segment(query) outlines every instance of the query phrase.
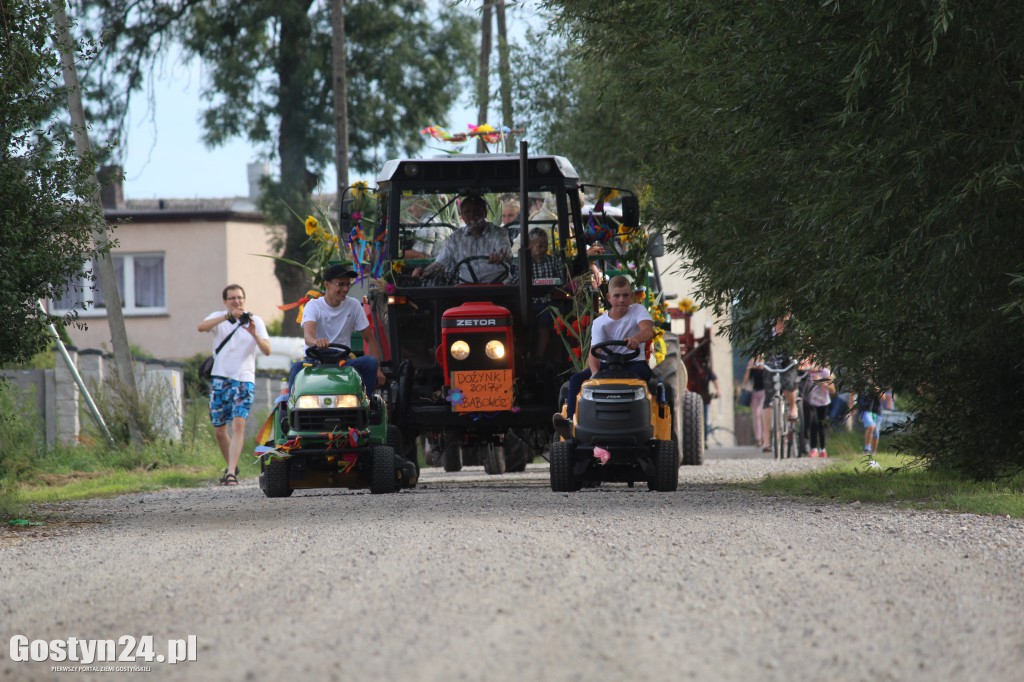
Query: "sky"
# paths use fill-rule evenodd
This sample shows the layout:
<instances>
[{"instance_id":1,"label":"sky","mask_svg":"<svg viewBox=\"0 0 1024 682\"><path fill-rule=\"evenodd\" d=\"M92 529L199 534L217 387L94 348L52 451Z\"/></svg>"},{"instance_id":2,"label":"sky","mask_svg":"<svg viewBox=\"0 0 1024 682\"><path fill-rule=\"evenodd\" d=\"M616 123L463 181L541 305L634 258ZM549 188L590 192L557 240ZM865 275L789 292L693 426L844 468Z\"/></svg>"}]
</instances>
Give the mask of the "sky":
<instances>
[{"instance_id":1,"label":"sky","mask_svg":"<svg viewBox=\"0 0 1024 682\"><path fill-rule=\"evenodd\" d=\"M199 119L202 106L200 94L203 72L199 59L184 64L180 58L167 60L154 75L152 91L134 94L129 115L126 149L123 160L125 178L124 191L125 199L216 198L248 195L247 164L259 160L259 150L241 137L211 150L202 143ZM423 126L434 124L444 125L451 131L465 130L467 125L476 123L476 109L465 95L455 104L446 121L424 121ZM535 17L525 18L523 9L507 15L511 40L524 33L523 24ZM329 191L334 190L335 172L330 166L323 179L323 187ZM372 178L351 177L353 181Z\"/></svg>"}]
</instances>

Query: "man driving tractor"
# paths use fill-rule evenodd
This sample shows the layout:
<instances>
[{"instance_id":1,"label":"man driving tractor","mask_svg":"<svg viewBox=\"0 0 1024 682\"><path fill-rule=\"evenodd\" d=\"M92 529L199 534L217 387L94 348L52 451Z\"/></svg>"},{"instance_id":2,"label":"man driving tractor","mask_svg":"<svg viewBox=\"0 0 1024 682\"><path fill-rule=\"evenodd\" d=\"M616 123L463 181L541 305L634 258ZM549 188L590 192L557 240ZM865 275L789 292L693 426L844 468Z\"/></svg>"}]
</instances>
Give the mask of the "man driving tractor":
<instances>
[{"instance_id":1,"label":"man driving tractor","mask_svg":"<svg viewBox=\"0 0 1024 682\"><path fill-rule=\"evenodd\" d=\"M463 198L459 210L460 216L466 228L455 232L442 244L435 261L425 268L417 268L412 275L416 277L429 276L454 266L467 258L475 256L486 256L489 262L473 265L463 264L456 277L467 282L472 281L493 282L508 270L499 263L510 261L512 256L510 243L507 230L487 221L487 203L481 195L470 195ZM476 280L472 276L472 272L476 274Z\"/></svg>"}]
</instances>

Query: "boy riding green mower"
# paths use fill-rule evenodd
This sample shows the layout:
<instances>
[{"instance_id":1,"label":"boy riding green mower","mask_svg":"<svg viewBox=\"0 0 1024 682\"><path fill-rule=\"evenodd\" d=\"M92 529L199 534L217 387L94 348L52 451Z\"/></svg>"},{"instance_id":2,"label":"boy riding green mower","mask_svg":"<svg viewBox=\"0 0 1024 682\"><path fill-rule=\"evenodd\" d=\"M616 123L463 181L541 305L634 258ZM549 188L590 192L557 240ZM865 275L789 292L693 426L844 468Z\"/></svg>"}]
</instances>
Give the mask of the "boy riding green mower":
<instances>
[{"instance_id":1,"label":"boy riding green mower","mask_svg":"<svg viewBox=\"0 0 1024 682\"><path fill-rule=\"evenodd\" d=\"M296 489L338 487L360 489L368 487L373 494L394 492L403 487L414 487L419 479L416 464L401 457L401 431L389 422L386 408L378 396L367 396L360 376L353 368L345 366L352 351L346 345L332 344L326 348L309 347L304 367L296 376L290 395L279 402L272 416L273 437L261 450L260 486L267 497L287 497Z\"/></svg>"},{"instance_id":2,"label":"boy riding green mower","mask_svg":"<svg viewBox=\"0 0 1024 682\"><path fill-rule=\"evenodd\" d=\"M346 265L335 264L324 271L324 296L308 302L302 313L303 335L308 346L304 360L294 363L289 376L289 394L280 398L268 422L273 427L273 439L258 449L261 459L260 486L268 497L287 497L296 488L346 487L370 489L371 493L393 492L401 487L413 487L418 479L417 465L396 454L402 451L401 431L389 423L387 410L375 390L379 379L383 378L378 362L379 349L361 302L346 295L357 272ZM366 354L356 358L350 346L352 331L361 332ZM264 442L262 432L257 441Z\"/></svg>"}]
</instances>

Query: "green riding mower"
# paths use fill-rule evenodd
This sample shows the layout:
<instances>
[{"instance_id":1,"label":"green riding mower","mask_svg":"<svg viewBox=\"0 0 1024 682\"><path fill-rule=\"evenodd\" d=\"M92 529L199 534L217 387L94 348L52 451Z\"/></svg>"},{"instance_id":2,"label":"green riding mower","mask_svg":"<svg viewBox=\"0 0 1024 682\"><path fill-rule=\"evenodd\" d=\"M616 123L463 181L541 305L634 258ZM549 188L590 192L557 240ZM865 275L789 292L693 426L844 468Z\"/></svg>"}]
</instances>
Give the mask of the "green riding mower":
<instances>
[{"instance_id":1,"label":"green riding mower","mask_svg":"<svg viewBox=\"0 0 1024 682\"><path fill-rule=\"evenodd\" d=\"M289 395L279 401L271 417L272 437L257 450L261 460L260 486L267 497L287 497L296 489L333 488L369 489L372 494L395 492L403 487L414 487L418 480L418 465L400 456L403 441L400 430L389 422L386 406L377 395L367 396L358 372L346 364L353 351L343 344L331 344L325 348L310 347L306 349L307 364L297 375Z\"/></svg>"}]
</instances>

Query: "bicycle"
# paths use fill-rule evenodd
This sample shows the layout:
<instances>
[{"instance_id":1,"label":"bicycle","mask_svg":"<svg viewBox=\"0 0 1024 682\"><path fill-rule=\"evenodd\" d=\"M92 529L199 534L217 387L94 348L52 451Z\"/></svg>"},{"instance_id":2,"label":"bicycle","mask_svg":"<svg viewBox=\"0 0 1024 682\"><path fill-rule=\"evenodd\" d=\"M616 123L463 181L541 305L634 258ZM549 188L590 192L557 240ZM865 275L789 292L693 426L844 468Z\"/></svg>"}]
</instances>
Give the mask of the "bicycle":
<instances>
[{"instance_id":1,"label":"bicycle","mask_svg":"<svg viewBox=\"0 0 1024 682\"><path fill-rule=\"evenodd\" d=\"M712 423L710 412L708 422L705 427L705 448L714 447L732 447L735 443L735 436L734 431L726 427ZM721 403L719 403L718 415L721 419ZM717 398L716 394L712 394L712 398Z\"/></svg>"},{"instance_id":2,"label":"bicycle","mask_svg":"<svg viewBox=\"0 0 1024 682\"><path fill-rule=\"evenodd\" d=\"M799 364L795 361L782 369L775 369L765 366L764 370L771 374L774 390L770 407L771 421L770 441L774 459L801 457L806 455L804 442L802 434L803 429L802 420L802 399L798 390L796 398L797 417L793 418L788 416L786 402L781 389L781 375Z\"/></svg>"}]
</instances>

